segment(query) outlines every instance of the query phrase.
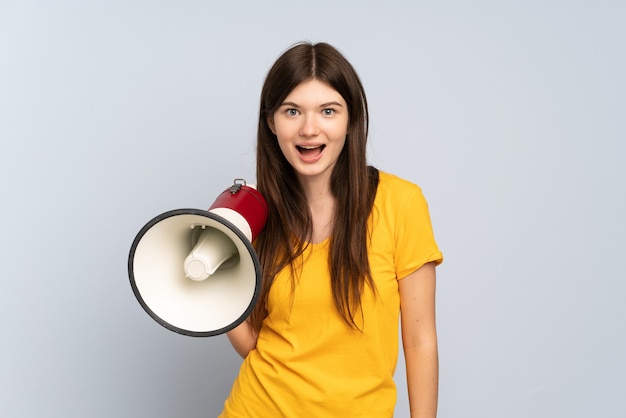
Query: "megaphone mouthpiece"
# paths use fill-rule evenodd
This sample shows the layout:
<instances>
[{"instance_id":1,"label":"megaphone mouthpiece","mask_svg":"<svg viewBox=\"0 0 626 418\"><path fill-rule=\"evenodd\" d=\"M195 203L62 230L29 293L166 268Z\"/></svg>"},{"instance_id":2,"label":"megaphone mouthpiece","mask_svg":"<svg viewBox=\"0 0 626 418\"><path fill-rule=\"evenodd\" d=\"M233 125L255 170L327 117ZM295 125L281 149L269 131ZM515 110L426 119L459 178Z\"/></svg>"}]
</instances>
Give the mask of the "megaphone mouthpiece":
<instances>
[{"instance_id":1,"label":"megaphone mouthpiece","mask_svg":"<svg viewBox=\"0 0 626 418\"><path fill-rule=\"evenodd\" d=\"M223 233L213 228L203 227L196 244L184 262L184 269L186 277L198 281L206 280L209 277L214 274L219 267L237 253L236 245Z\"/></svg>"}]
</instances>

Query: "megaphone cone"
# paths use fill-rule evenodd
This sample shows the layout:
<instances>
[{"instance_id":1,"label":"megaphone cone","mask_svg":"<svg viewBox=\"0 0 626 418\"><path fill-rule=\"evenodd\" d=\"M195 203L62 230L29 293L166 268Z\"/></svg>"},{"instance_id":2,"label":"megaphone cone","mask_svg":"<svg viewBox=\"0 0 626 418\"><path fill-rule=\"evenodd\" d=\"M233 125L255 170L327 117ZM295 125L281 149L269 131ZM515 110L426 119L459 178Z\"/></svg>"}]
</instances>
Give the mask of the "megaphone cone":
<instances>
[{"instance_id":1,"label":"megaphone cone","mask_svg":"<svg viewBox=\"0 0 626 418\"><path fill-rule=\"evenodd\" d=\"M244 321L253 308L259 295L261 279L260 265L252 243L263 227L267 218L267 206L265 200L255 188L246 185L244 180L236 180L232 187L224 191L208 210L190 209L177 209L160 214L148 222L135 237L129 254L128 269L132 289L139 303L148 314L161 325L180 334L199 337L212 336L229 331Z\"/></svg>"}]
</instances>

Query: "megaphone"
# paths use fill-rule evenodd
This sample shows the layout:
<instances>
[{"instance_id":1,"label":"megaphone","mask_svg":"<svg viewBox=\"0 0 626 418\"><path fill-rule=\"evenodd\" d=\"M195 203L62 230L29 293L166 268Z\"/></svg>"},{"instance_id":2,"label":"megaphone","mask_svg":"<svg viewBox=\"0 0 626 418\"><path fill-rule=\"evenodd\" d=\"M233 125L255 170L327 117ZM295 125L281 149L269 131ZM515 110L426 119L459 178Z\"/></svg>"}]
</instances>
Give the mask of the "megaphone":
<instances>
[{"instance_id":1,"label":"megaphone","mask_svg":"<svg viewBox=\"0 0 626 418\"><path fill-rule=\"evenodd\" d=\"M244 179L235 179L233 185L222 192L208 210L190 209L178 209L165 212L152 219L139 231L131 246L128 262L128 271L132 289L139 303L152 318L167 329L185 335L197 337L215 336L227 332L243 322L252 310L260 294L261 276L260 264L252 243L264 227L268 212L266 201L256 188L247 185Z\"/></svg>"}]
</instances>

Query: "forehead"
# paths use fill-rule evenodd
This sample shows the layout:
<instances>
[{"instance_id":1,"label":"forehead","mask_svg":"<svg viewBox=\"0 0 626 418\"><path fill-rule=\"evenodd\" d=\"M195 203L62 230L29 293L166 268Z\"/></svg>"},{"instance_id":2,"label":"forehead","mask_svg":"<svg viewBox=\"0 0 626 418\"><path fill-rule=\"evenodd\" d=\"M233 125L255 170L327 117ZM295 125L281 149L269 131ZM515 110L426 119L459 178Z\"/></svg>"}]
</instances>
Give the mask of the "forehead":
<instances>
[{"instance_id":1,"label":"forehead","mask_svg":"<svg viewBox=\"0 0 626 418\"><path fill-rule=\"evenodd\" d=\"M345 105L345 101L341 95L332 87L328 84L322 81L315 79L311 79L302 82L293 89L285 98L284 102L288 102L300 104L319 104L323 103L336 102L342 105Z\"/></svg>"}]
</instances>

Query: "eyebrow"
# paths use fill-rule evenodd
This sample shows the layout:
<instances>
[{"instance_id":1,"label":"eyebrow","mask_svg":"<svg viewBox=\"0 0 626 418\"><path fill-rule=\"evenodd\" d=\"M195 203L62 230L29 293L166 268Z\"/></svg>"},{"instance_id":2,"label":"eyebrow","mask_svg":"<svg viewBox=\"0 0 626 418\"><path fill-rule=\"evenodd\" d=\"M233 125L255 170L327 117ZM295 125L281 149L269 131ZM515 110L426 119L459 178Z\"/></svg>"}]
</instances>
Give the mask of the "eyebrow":
<instances>
[{"instance_id":1,"label":"eyebrow","mask_svg":"<svg viewBox=\"0 0 626 418\"><path fill-rule=\"evenodd\" d=\"M332 106L342 107L344 106L340 103L335 101L331 101L331 102L324 103L319 106L320 108L324 108ZM296 108L297 108L301 107L299 105L293 102L283 102L280 106L280 107L284 106L288 106Z\"/></svg>"}]
</instances>

